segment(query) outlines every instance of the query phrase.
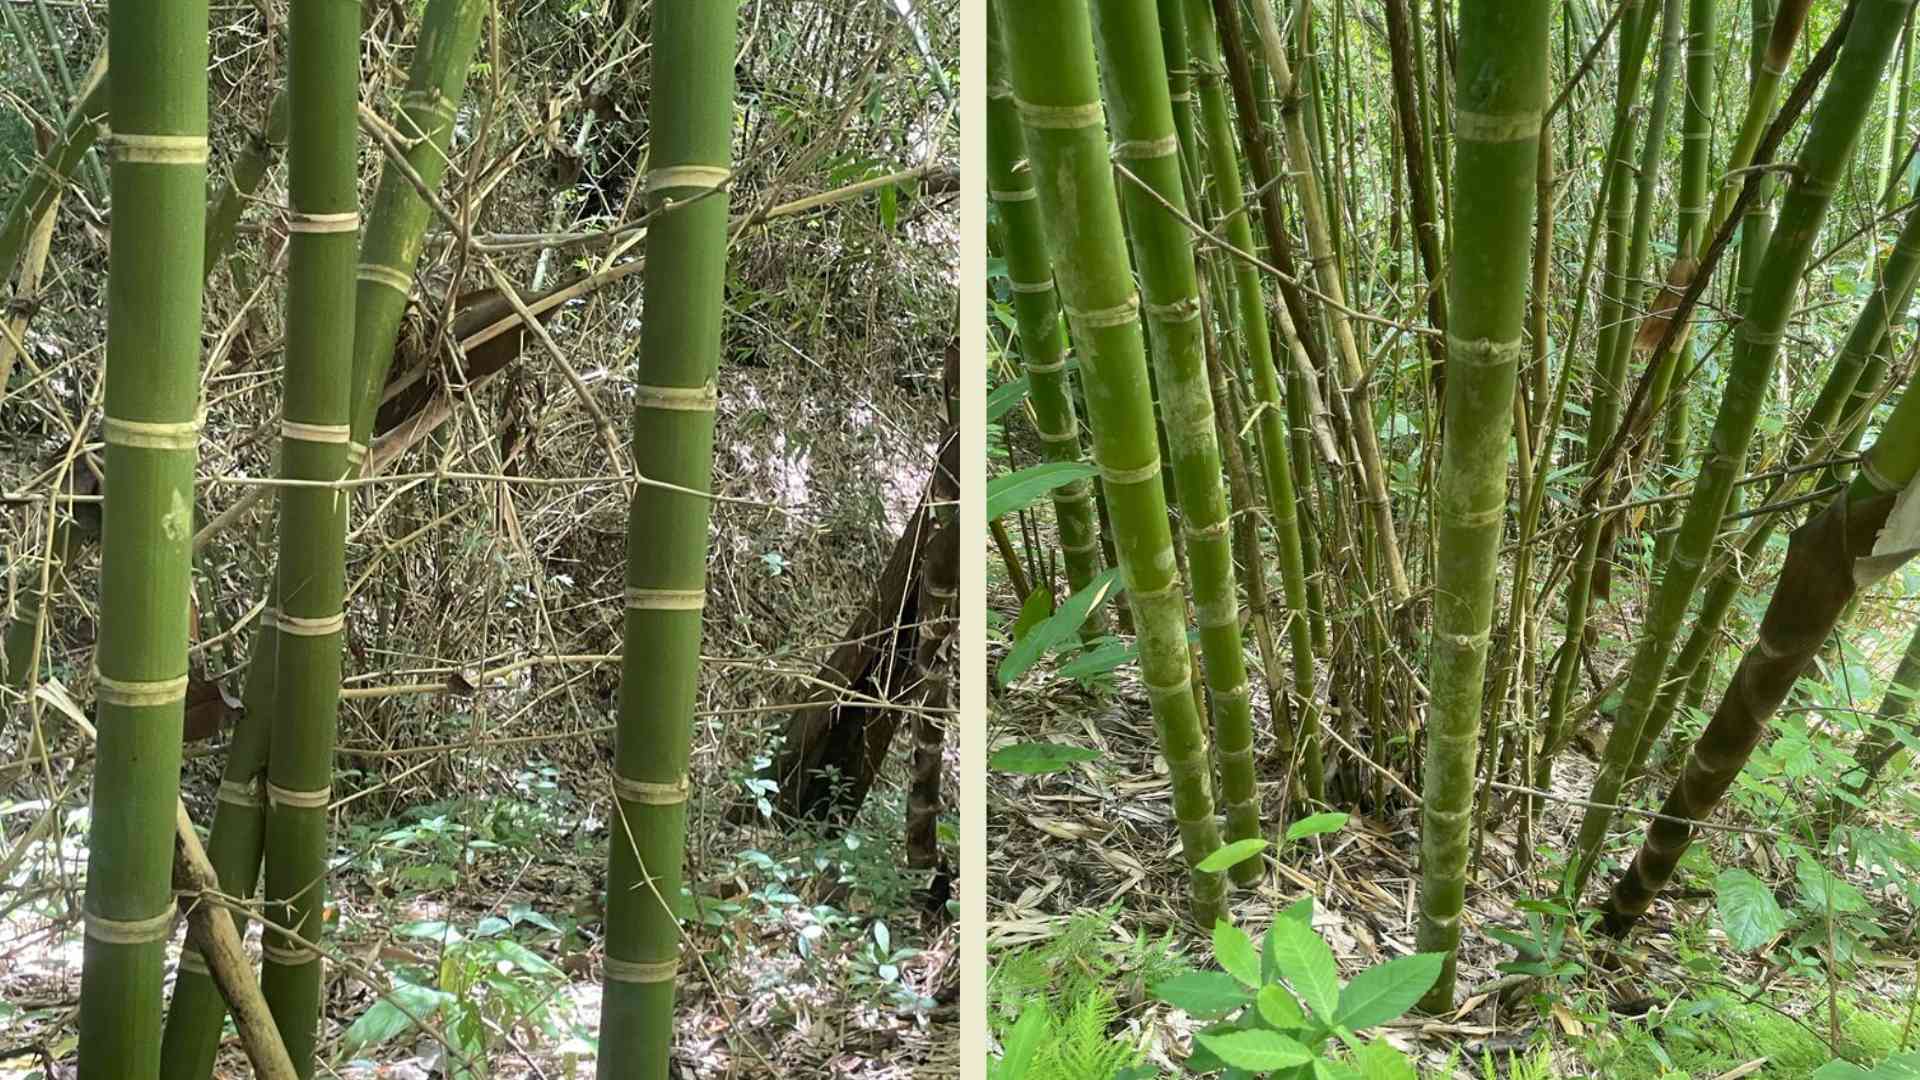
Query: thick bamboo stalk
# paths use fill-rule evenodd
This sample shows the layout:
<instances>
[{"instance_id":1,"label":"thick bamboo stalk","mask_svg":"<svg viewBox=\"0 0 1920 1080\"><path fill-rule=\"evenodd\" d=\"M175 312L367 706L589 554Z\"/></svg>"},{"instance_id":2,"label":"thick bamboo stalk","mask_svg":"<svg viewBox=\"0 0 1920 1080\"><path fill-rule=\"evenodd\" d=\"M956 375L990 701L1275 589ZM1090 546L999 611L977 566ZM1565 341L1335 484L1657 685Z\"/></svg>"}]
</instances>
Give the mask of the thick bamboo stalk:
<instances>
[{"instance_id":1,"label":"thick bamboo stalk","mask_svg":"<svg viewBox=\"0 0 1920 1080\"><path fill-rule=\"evenodd\" d=\"M1457 87L1453 231L1456 238L1474 238L1454 251L1449 292L1454 299L1445 396L1446 431L1435 499L1438 536L1426 759L1423 786L1419 949L1448 956L1440 976L1422 1002L1429 1011L1451 1008L1464 893L1486 657L1496 587L1497 551L1507 512L1506 477L1516 371L1527 344L1523 341L1537 151L1546 100L1549 10L1532 0L1466 0L1460 14L1460 64L1478 75Z\"/></svg>"},{"instance_id":2,"label":"thick bamboo stalk","mask_svg":"<svg viewBox=\"0 0 1920 1080\"><path fill-rule=\"evenodd\" d=\"M115 479L104 505L96 695L98 732L84 906L86 930L79 1015L79 1078L150 1080L158 1074L165 945L174 921L171 873L187 664L195 469L199 436L200 276L207 148L207 11L205 0L113 0L108 11L110 48L122 77L112 80L111 187L117 222L110 241L104 415L107 469Z\"/></svg>"},{"instance_id":3,"label":"thick bamboo stalk","mask_svg":"<svg viewBox=\"0 0 1920 1080\"><path fill-rule=\"evenodd\" d=\"M1206 735L1193 699L1185 629L1185 596L1172 554L1139 310L1140 301L1133 287L1103 124L1086 0L1034 0L1015 6L995 3L989 17L999 17L1049 248L1061 297L1081 352L1094 460L1101 473L1118 559L1138 635L1141 669L1173 788L1173 811L1190 871L1192 914L1203 927L1225 915L1223 874L1198 870L1197 864L1219 846Z\"/></svg>"},{"instance_id":4,"label":"thick bamboo stalk","mask_svg":"<svg viewBox=\"0 0 1920 1080\"><path fill-rule=\"evenodd\" d=\"M357 466L364 461L373 423L393 358L395 344L431 210L410 177L391 165L383 170L365 232L357 270L352 380L352 455ZM430 189L438 186L447 170L454 123L487 4L481 0L431 0L426 9L395 128L409 140L404 158L409 171Z\"/></svg>"},{"instance_id":5,"label":"thick bamboo stalk","mask_svg":"<svg viewBox=\"0 0 1920 1080\"><path fill-rule=\"evenodd\" d=\"M1627 931L1666 885L1691 841L1695 822L1705 821L1745 764L1778 709L1860 590L1888 575L1920 551L1920 539L1909 527L1888 528L1890 511L1920 471L1920 394L1907 392L1900 401L1851 485L1792 535L1786 562L1753 645L1745 654L1709 725L1695 744L1680 777L1662 805L1662 818L1650 820L1644 846L1614 884L1607 908L1607 925L1615 934ZM1884 60L1900 27L1874 24L1905 17L1912 0L1880 0L1877 11L1871 2L1859 12L1856 28L1871 26L1886 40L1872 44ZM1860 64L1877 81L1878 65ZM1788 221L1794 197L1791 193L1782 221ZM1834 91L1839 91L1844 71L1837 70ZM1871 100L1870 86L1860 91L1863 102Z\"/></svg>"},{"instance_id":6,"label":"thick bamboo stalk","mask_svg":"<svg viewBox=\"0 0 1920 1080\"><path fill-rule=\"evenodd\" d=\"M294 0L289 17L288 290L280 469L285 478L329 482L349 476L352 350L355 317L354 266L359 227L356 150L360 20L358 10L333 0ZM349 492L336 488L297 485L280 492L274 705L265 796L265 881L268 919L310 943L324 936L329 803L344 633L344 544ZM276 929L266 931L261 985L294 1065L303 1077L312 1075L323 982L319 952Z\"/></svg>"},{"instance_id":7,"label":"thick bamboo stalk","mask_svg":"<svg viewBox=\"0 0 1920 1080\"><path fill-rule=\"evenodd\" d=\"M1307 792L1316 800L1324 797L1311 610L1294 472L1263 287L1257 266L1234 260L1235 318L1246 352L1257 409L1261 473L1274 533L1286 605L1293 694ZM1226 240L1241 251L1253 251L1254 241L1222 80L1222 63L1214 12L1209 0L1186 0L1193 83L1199 98L1215 212L1226 221ZM1290 741L1279 748L1290 761L1296 748Z\"/></svg>"},{"instance_id":8,"label":"thick bamboo stalk","mask_svg":"<svg viewBox=\"0 0 1920 1080\"><path fill-rule=\"evenodd\" d=\"M653 141L646 183L649 210L658 215L648 232L642 324L631 450L637 472L675 487L647 485L633 488L626 541L625 614L619 710L611 784L616 803L609 855L607 943L597 1074L601 1079L667 1080L674 1033L673 1006L680 951L678 920L685 842L692 716L697 692L711 485L716 378L722 341L737 5L699 0L658 0L652 14L653 97L649 107Z\"/></svg>"},{"instance_id":9,"label":"thick bamboo stalk","mask_svg":"<svg viewBox=\"0 0 1920 1080\"><path fill-rule=\"evenodd\" d=\"M1157 14L1152 0L1098 0L1095 32L1126 213L1151 339L1161 410L1185 538L1206 681L1210 696L1227 840L1236 841L1260 836L1260 804L1254 773L1251 703L1230 534L1231 520L1223 479L1201 329L1197 274L1186 224L1186 201ZM1235 880L1250 885L1263 874L1263 861L1247 860L1235 867Z\"/></svg>"},{"instance_id":10,"label":"thick bamboo stalk","mask_svg":"<svg viewBox=\"0 0 1920 1080\"><path fill-rule=\"evenodd\" d=\"M947 714L952 699L950 673L944 670L942 656L957 624L960 565L960 530L957 523L957 509L961 493L959 481L959 347L957 341L948 348L943 377L947 403L947 422L940 453L930 483L930 506L937 525L919 570L919 623L915 635L913 665L915 692L923 708L912 718L914 734L906 824L908 865L917 868L934 867L938 861L938 821Z\"/></svg>"},{"instance_id":11,"label":"thick bamboo stalk","mask_svg":"<svg viewBox=\"0 0 1920 1080\"><path fill-rule=\"evenodd\" d=\"M1680 627L1714 542L1734 484L1745 467L1746 452L1770 384L1786 319L1836 184L1858 142L1867 110L1911 0L1862 0L1814 116L1780 218L1742 319L1709 447L1667 566L1663 570L1633 657L1628 682L1581 827L1577 851L1569 866L1566 895L1578 897L1599 853L1612 813L1595 807L1614 804L1630 767Z\"/></svg>"},{"instance_id":12,"label":"thick bamboo stalk","mask_svg":"<svg viewBox=\"0 0 1920 1080\"><path fill-rule=\"evenodd\" d=\"M1044 455L1049 462L1081 462L1084 458L1079 425L1066 366L1067 346L1030 171L1020 166L1026 159L1026 142L1013 101L998 24L989 19L987 123L988 190L1000 214L1004 248L1023 363L1029 382L1029 400ZM1082 479L1055 489L1051 496L1070 590L1078 593L1102 570L1102 551L1092 503L1092 481ZM1106 631L1105 615L1097 611L1083 627L1083 636L1092 637Z\"/></svg>"}]
</instances>

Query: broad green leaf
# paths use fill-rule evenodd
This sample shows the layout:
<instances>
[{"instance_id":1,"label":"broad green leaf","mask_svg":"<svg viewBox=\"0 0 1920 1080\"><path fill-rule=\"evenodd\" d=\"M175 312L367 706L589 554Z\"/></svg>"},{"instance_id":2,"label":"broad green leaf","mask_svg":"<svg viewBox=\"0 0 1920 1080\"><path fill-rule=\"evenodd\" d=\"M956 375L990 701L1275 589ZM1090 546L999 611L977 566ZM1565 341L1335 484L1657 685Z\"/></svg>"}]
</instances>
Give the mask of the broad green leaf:
<instances>
[{"instance_id":1,"label":"broad green leaf","mask_svg":"<svg viewBox=\"0 0 1920 1080\"><path fill-rule=\"evenodd\" d=\"M1439 977L1444 961L1443 953L1425 953L1397 958L1363 971L1340 991L1338 1010L1332 1022L1353 1029L1375 1026L1397 1018L1411 1008Z\"/></svg>"},{"instance_id":2,"label":"broad green leaf","mask_svg":"<svg viewBox=\"0 0 1920 1080\"><path fill-rule=\"evenodd\" d=\"M1309 816L1293 823L1286 830L1285 839L1289 842L1337 831L1345 825L1349 819L1349 815L1341 812L1324 812Z\"/></svg>"},{"instance_id":3,"label":"broad green leaf","mask_svg":"<svg viewBox=\"0 0 1920 1080\"><path fill-rule=\"evenodd\" d=\"M344 1034L343 1040L349 1052L383 1044L433 1018L442 1008L456 1000L454 995L430 987L401 982L357 1018Z\"/></svg>"},{"instance_id":4,"label":"broad green leaf","mask_svg":"<svg viewBox=\"0 0 1920 1080\"><path fill-rule=\"evenodd\" d=\"M1045 1006L1029 1006L1023 1013L1012 1031L1003 1040L1003 1055L991 1070L994 1080L1024 1080L1040 1047L1048 1026Z\"/></svg>"},{"instance_id":5,"label":"broad green leaf","mask_svg":"<svg viewBox=\"0 0 1920 1080\"><path fill-rule=\"evenodd\" d=\"M1245 986L1255 990L1261 986L1260 959L1252 939L1241 929L1223 919L1216 922L1212 932L1212 942L1216 959L1224 970Z\"/></svg>"},{"instance_id":6,"label":"broad green leaf","mask_svg":"<svg viewBox=\"0 0 1920 1080\"><path fill-rule=\"evenodd\" d=\"M1196 868L1202 872L1213 873L1222 872L1262 852L1268 845L1268 841L1260 838L1247 838L1220 847L1200 861Z\"/></svg>"},{"instance_id":7,"label":"broad green leaf","mask_svg":"<svg viewBox=\"0 0 1920 1080\"><path fill-rule=\"evenodd\" d=\"M1017 406L1026 398L1030 390L1030 382L1028 377L1023 375L1018 378L994 387L987 395L987 423L993 423Z\"/></svg>"},{"instance_id":8,"label":"broad green leaf","mask_svg":"<svg viewBox=\"0 0 1920 1080\"><path fill-rule=\"evenodd\" d=\"M1054 612L1054 599L1052 590L1048 585L1042 584L1034 588L1032 592L1026 599L1012 629L1012 636L1015 641L1022 639Z\"/></svg>"},{"instance_id":9,"label":"broad green leaf","mask_svg":"<svg viewBox=\"0 0 1920 1080\"><path fill-rule=\"evenodd\" d=\"M1873 1080L1876 1074L1851 1062L1841 1059L1834 1059L1811 1074L1810 1080Z\"/></svg>"},{"instance_id":10,"label":"broad green leaf","mask_svg":"<svg viewBox=\"0 0 1920 1080\"><path fill-rule=\"evenodd\" d=\"M1009 685L1049 651L1076 635L1093 610L1111 594L1119 591L1119 570L1116 566L1104 572L1067 600L1053 615L1042 621L1024 636L1018 639L999 665L997 677L1002 686Z\"/></svg>"},{"instance_id":11,"label":"broad green leaf","mask_svg":"<svg viewBox=\"0 0 1920 1080\"><path fill-rule=\"evenodd\" d=\"M561 975L560 970L542 957L516 942L509 940L502 940L495 944L503 959L529 974L538 975Z\"/></svg>"},{"instance_id":12,"label":"broad green leaf","mask_svg":"<svg viewBox=\"0 0 1920 1080\"><path fill-rule=\"evenodd\" d=\"M1269 983L1261 988L1256 999L1257 1010L1262 1018L1275 1029L1285 1030L1306 1026L1306 1016L1299 1004L1290 993L1277 984Z\"/></svg>"},{"instance_id":13,"label":"broad green leaf","mask_svg":"<svg viewBox=\"0 0 1920 1080\"><path fill-rule=\"evenodd\" d=\"M1216 1034L1198 1034L1195 1038L1222 1061L1231 1066L1256 1072L1267 1071L1304 1064L1313 1059L1313 1054L1305 1045L1281 1033L1260 1029L1250 1029Z\"/></svg>"},{"instance_id":14,"label":"broad green leaf","mask_svg":"<svg viewBox=\"0 0 1920 1080\"><path fill-rule=\"evenodd\" d=\"M1057 488L1094 475L1096 468L1084 462L1047 462L993 478L987 485L988 521L1026 507Z\"/></svg>"},{"instance_id":15,"label":"broad green leaf","mask_svg":"<svg viewBox=\"0 0 1920 1080\"><path fill-rule=\"evenodd\" d=\"M1280 972L1290 983L1309 1009L1323 1021L1331 1021L1338 1004L1340 992L1336 963L1327 945L1311 928L1289 918L1281 917L1272 928L1273 955Z\"/></svg>"},{"instance_id":16,"label":"broad green leaf","mask_svg":"<svg viewBox=\"0 0 1920 1080\"><path fill-rule=\"evenodd\" d=\"M1099 751L1081 747L1053 743L1033 742L1015 744L997 749L989 758L989 768L1001 772L1037 775L1065 770L1075 763L1094 760L1101 756Z\"/></svg>"},{"instance_id":17,"label":"broad green leaf","mask_svg":"<svg viewBox=\"0 0 1920 1080\"><path fill-rule=\"evenodd\" d=\"M1859 912L1867 907L1866 897L1856 886L1835 874L1809 856L1804 856L1796 863L1796 876L1801 892L1801 906L1810 912L1823 915L1830 909L1837 914Z\"/></svg>"},{"instance_id":18,"label":"broad green leaf","mask_svg":"<svg viewBox=\"0 0 1920 1080\"><path fill-rule=\"evenodd\" d=\"M1223 1016L1250 1003L1252 997L1232 977L1222 972L1204 971L1190 971L1156 983L1150 989L1151 996L1201 1019L1211 1019Z\"/></svg>"},{"instance_id":19,"label":"broad green leaf","mask_svg":"<svg viewBox=\"0 0 1920 1080\"><path fill-rule=\"evenodd\" d=\"M1310 893L1296 901L1281 912L1280 918L1294 920L1310 927L1313 913L1313 898ZM1271 926L1263 941L1263 969L1266 981L1275 982L1282 977L1274 957L1274 935Z\"/></svg>"},{"instance_id":20,"label":"broad green leaf","mask_svg":"<svg viewBox=\"0 0 1920 1080\"><path fill-rule=\"evenodd\" d=\"M1364 1080L1362 1074L1355 1068L1344 1063L1323 1058L1314 1058L1312 1062L1313 1080Z\"/></svg>"},{"instance_id":21,"label":"broad green leaf","mask_svg":"<svg viewBox=\"0 0 1920 1080\"><path fill-rule=\"evenodd\" d=\"M1741 951L1750 951L1759 948L1787 928L1787 919L1768 886L1748 871L1728 868L1716 878L1716 906L1724 929L1735 948Z\"/></svg>"},{"instance_id":22,"label":"broad green leaf","mask_svg":"<svg viewBox=\"0 0 1920 1080\"><path fill-rule=\"evenodd\" d=\"M1113 639L1101 639L1099 643L1057 668L1061 676L1083 682L1111 672L1138 658L1138 647L1130 642Z\"/></svg>"}]
</instances>

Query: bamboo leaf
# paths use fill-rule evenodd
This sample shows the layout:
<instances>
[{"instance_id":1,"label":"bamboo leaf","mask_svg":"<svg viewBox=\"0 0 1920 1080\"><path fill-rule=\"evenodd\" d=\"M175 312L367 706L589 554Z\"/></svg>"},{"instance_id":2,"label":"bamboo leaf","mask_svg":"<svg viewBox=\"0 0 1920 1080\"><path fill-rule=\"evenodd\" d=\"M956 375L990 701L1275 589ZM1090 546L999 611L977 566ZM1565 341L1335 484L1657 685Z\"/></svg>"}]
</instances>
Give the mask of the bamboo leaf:
<instances>
[{"instance_id":1,"label":"bamboo leaf","mask_svg":"<svg viewBox=\"0 0 1920 1080\"><path fill-rule=\"evenodd\" d=\"M1285 839L1290 842L1305 838L1336 832L1346 824L1349 819L1349 814L1338 812L1324 812L1309 816L1291 824L1286 831Z\"/></svg>"},{"instance_id":2,"label":"bamboo leaf","mask_svg":"<svg viewBox=\"0 0 1920 1080\"><path fill-rule=\"evenodd\" d=\"M994 423L1025 400L1030 393L1030 378L1024 375L994 387L988 394L986 413L988 423Z\"/></svg>"},{"instance_id":3,"label":"bamboo leaf","mask_svg":"<svg viewBox=\"0 0 1920 1080\"><path fill-rule=\"evenodd\" d=\"M1053 614L1016 642L999 666L997 678L1001 686L1008 685L1026 671L1046 652L1073 637L1091 614L1116 588L1119 571L1118 567L1107 570L1070 598Z\"/></svg>"},{"instance_id":4,"label":"bamboo leaf","mask_svg":"<svg viewBox=\"0 0 1920 1080\"><path fill-rule=\"evenodd\" d=\"M996 477L988 482L987 507L989 521L1023 509L1055 489L1093 475L1096 470L1092 465L1082 462L1048 462Z\"/></svg>"},{"instance_id":5,"label":"bamboo leaf","mask_svg":"<svg viewBox=\"0 0 1920 1080\"><path fill-rule=\"evenodd\" d=\"M1201 860L1196 869L1209 873L1221 872L1257 855L1268 846L1268 841L1260 838L1248 838L1225 845L1217 849Z\"/></svg>"},{"instance_id":6,"label":"bamboo leaf","mask_svg":"<svg viewBox=\"0 0 1920 1080\"><path fill-rule=\"evenodd\" d=\"M1040 742L1028 742L1002 747L989 756L989 768L1001 772L1036 775L1062 771L1079 762L1095 760L1101 756L1099 751L1069 745Z\"/></svg>"}]
</instances>

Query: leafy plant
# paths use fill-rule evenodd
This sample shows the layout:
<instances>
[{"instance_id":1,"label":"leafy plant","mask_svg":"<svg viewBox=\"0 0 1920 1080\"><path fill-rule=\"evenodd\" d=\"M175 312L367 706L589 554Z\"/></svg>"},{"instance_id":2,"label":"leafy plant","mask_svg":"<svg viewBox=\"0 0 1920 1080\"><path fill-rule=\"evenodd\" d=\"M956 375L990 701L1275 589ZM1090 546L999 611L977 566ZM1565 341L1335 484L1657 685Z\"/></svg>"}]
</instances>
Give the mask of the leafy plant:
<instances>
[{"instance_id":1,"label":"leafy plant","mask_svg":"<svg viewBox=\"0 0 1920 1080\"><path fill-rule=\"evenodd\" d=\"M1281 1080L1413 1080L1415 1068L1394 1048L1384 1042L1363 1040L1358 1032L1404 1015L1438 979L1443 961L1441 954L1420 954L1397 958L1369 969L1342 986L1331 950L1311 926L1312 899L1307 897L1284 911L1272 924L1258 948L1247 933L1222 920L1213 931L1214 954L1223 971L1196 971L1153 986L1152 996L1213 1024L1195 1035L1196 1049L1185 1065L1195 1073L1217 1073L1227 1080L1265 1075Z\"/></svg>"}]
</instances>

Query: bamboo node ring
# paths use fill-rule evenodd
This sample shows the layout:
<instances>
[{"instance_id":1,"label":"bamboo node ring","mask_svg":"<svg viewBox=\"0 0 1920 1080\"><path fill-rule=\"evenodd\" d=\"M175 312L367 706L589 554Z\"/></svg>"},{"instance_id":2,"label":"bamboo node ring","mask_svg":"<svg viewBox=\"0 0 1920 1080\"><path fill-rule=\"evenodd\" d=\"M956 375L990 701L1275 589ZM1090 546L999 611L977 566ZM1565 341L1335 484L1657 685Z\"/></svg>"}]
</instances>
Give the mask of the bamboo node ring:
<instances>
[{"instance_id":1,"label":"bamboo node ring","mask_svg":"<svg viewBox=\"0 0 1920 1080\"><path fill-rule=\"evenodd\" d=\"M128 420L106 415L103 419L103 436L107 444L124 448L163 450L189 450L197 448L206 416L203 411L190 420L173 422L144 421Z\"/></svg>"},{"instance_id":2,"label":"bamboo node ring","mask_svg":"<svg viewBox=\"0 0 1920 1080\"><path fill-rule=\"evenodd\" d=\"M1151 461L1139 467L1131 469L1120 469L1101 464L1098 469L1102 478L1107 484L1122 485L1140 483L1157 479L1162 471L1162 464L1157 455Z\"/></svg>"},{"instance_id":3,"label":"bamboo node ring","mask_svg":"<svg viewBox=\"0 0 1920 1080\"><path fill-rule=\"evenodd\" d=\"M606 977L611 981L643 984L673 981L677 975L680 961L677 955L670 959L662 961L636 961L622 960L609 956L605 957L603 964Z\"/></svg>"},{"instance_id":4,"label":"bamboo node ring","mask_svg":"<svg viewBox=\"0 0 1920 1080\"><path fill-rule=\"evenodd\" d=\"M167 705L185 699L189 676L183 674L175 678L154 681L121 680L110 678L95 670L95 698L101 703L133 708Z\"/></svg>"},{"instance_id":5,"label":"bamboo node ring","mask_svg":"<svg viewBox=\"0 0 1920 1080\"><path fill-rule=\"evenodd\" d=\"M242 807L257 808L262 805L260 786L260 782L256 779L248 781L224 781L220 784L217 794L218 801Z\"/></svg>"},{"instance_id":6,"label":"bamboo node ring","mask_svg":"<svg viewBox=\"0 0 1920 1080\"><path fill-rule=\"evenodd\" d=\"M1137 294L1129 297L1124 303L1103 309L1082 310L1069 307L1066 313L1076 322L1087 328L1103 328L1120 326L1137 321L1140 301Z\"/></svg>"},{"instance_id":7,"label":"bamboo node ring","mask_svg":"<svg viewBox=\"0 0 1920 1080\"><path fill-rule=\"evenodd\" d=\"M1014 189L1010 190L994 189L990 190L989 195L995 202L1004 203L1029 201L1037 199L1037 192L1033 187L1022 189Z\"/></svg>"},{"instance_id":8,"label":"bamboo node ring","mask_svg":"<svg viewBox=\"0 0 1920 1080\"><path fill-rule=\"evenodd\" d=\"M361 263L357 269L357 279L385 286L405 296L410 292L412 280L409 274L393 267L375 263Z\"/></svg>"},{"instance_id":9,"label":"bamboo node ring","mask_svg":"<svg viewBox=\"0 0 1920 1080\"><path fill-rule=\"evenodd\" d=\"M289 210L286 216L286 228L289 233L300 234L331 234L356 232L360 224L360 216L357 210L343 212L311 213Z\"/></svg>"},{"instance_id":10,"label":"bamboo node ring","mask_svg":"<svg viewBox=\"0 0 1920 1080\"><path fill-rule=\"evenodd\" d=\"M203 135L175 135L128 133L114 133L109 136L107 149L112 160L129 163L157 165L204 165L208 157L208 139Z\"/></svg>"},{"instance_id":11,"label":"bamboo node ring","mask_svg":"<svg viewBox=\"0 0 1920 1080\"><path fill-rule=\"evenodd\" d=\"M680 590L648 588L628 586L625 590L624 597L625 607L629 610L703 610L705 601L705 589L691 590Z\"/></svg>"},{"instance_id":12,"label":"bamboo node ring","mask_svg":"<svg viewBox=\"0 0 1920 1080\"><path fill-rule=\"evenodd\" d=\"M1118 141L1114 144L1111 152L1113 157L1139 160L1160 158L1172 156L1179 152L1178 136L1173 133L1161 138Z\"/></svg>"},{"instance_id":13,"label":"bamboo node ring","mask_svg":"<svg viewBox=\"0 0 1920 1080\"><path fill-rule=\"evenodd\" d=\"M170 937L176 915L176 908L170 902L161 913L146 919L128 920L115 920L89 912L84 915L85 935L89 938L106 944L135 945L166 941Z\"/></svg>"},{"instance_id":14,"label":"bamboo node ring","mask_svg":"<svg viewBox=\"0 0 1920 1080\"><path fill-rule=\"evenodd\" d=\"M344 611L328 616L314 617L304 617L288 615L283 611L276 616L276 629L283 633L307 637L320 637L340 632L344 627L345 616Z\"/></svg>"},{"instance_id":15,"label":"bamboo node ring","mask_svg":"<svg viewBox=\"0 0 1920 1080\"><path fill-rule=\"evenodd\" d=\"M318 959L318 953L311 949L299 948L283 948L266 944L263 948L263 957L267 961L283 967L299 967Z\"/></svg>"},{"instance_id":16,"label":"bamboo node ring","mask_svg":"<svg viewBox=\"0 0 1920 1080\"><path fill-rule=\"evenodd\" d=\"M1037 282L1025 282L1010 280L1009 284L1012 291L1016 293L1043 293L1050 292L1054 286L1052 279L1048 279Z\"/></svg>"},{"instance_id":17,"label":"bamboo node ring","mask_svg":"<svg viewBox=\"0 0 1920 1080\"><path fill-rule=\"evenodd\" d=\"M265 785L266 794L270 804L276 807L283 806L299 809L325 809L331 801L331 793L330 786L310 791L301 791L282 788L269 781Z\"/></svg>"},{"instance_id":18,"label":"bamboo node ring","mask_svg":"<svg viewBox=\"0 0 1920 1080\"><path fill-rule=\"evenodd\" d=\"M616 796L622 800L646 805L665 806L679 805L686 802L690 788L690 777L684 773L675 780L668 782L645 781L626 777L615 771L610 774Z\"/></svg>"},{"instance_id":19,"label":"bamboo node ring","mask_svg":"<svg viewBox=\"0 0 1920 1080\"><path fill-rule=\"evenodd\" d=\"M1104 111L1098 101L1084 104L1046 105L1026 101L1016 96L1014 100L1022 120L1030 127L1067 130L1097 126L1103 122Z\"/></svg>"},{"instance_id":20,"label":"bamboo node ring","mask_svg":"<svg viewBox=\"0 0 1920 1080\"><path fill-rule=\"evenodd\" d=\"M351 440L351 425L343 424L333 425L308 423L283 419L280 426L282 438L306 442L325 444L348 444Z\"/></svg>"},{"instance_id":21,"label":"bamboo node ring","mask_svg":"<svg viewBox=\"0 0 1920 1080\"><path fill-rule=\"evenodd\" d=\"M638 385L634 388L636 407L672 411L699 412L714 412L717 402L716 382L710 379L702 385L694 387Z\"/></svg>"},{"instance_id":22,"label":"bamboo node ring","mask_svg":"<svg viewBox=\"0 0 1920 1080\"><path fill-rule=\"evenodd\" d=\"M703 165L680 165L654 168L646 176L646 191L652 193L668 188L713 190L721 187L733 176L731 168Z\"/></svg>"}]
</instances>

